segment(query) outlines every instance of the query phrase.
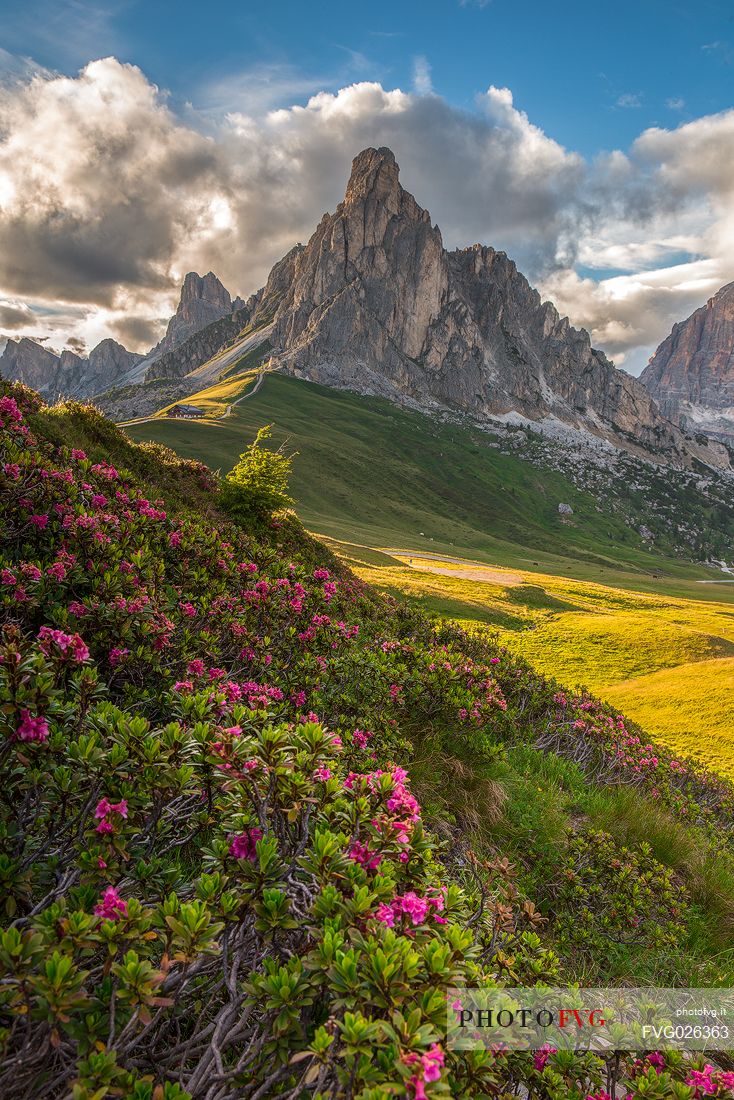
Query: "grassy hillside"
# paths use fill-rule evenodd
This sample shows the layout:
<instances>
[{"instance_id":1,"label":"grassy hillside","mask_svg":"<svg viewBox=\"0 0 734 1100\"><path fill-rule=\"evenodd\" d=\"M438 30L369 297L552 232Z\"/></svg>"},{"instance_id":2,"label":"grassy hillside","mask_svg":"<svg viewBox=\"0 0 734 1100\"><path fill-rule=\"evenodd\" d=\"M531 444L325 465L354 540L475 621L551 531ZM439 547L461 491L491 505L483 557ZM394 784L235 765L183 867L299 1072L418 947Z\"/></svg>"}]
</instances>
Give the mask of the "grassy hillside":
<instances>
[{"instance_id":1,"label":"grassy hillside","mask_svg":"<svg viewBox=\"0 0 734 1100\"><path fill-rule=\"evenodd\" d=\"M586 688L615 704L673 749L696 757L734 778L734 586L677 582L676 588L688 596L642 592L525 570L503 572L472 562L459 563L411 555L394 556L332 540L328 544L366 580L377 587L436 614L458 620L467 626L496 629L507 647L571 689Z\"/></svg>"},{"instance_id":2,"label":"grassy hillside","mask_svg":"<svg viewBox=\"0 0 734 1100\"><path fill-rule=\"evenodd\" d=\"M547 1058L456 1052L446 1047L446 991L456 983L734 984L734 787L650 742L644 732L590 695L564 691L493 639L438 622L367 587L286 514L230 523L207 470L160 450L134 447L110 424L78 405L47 412L20 386L0 395L0 613L0 877L6 925L0 932L0 1093L10 1098L127 1096L155 1100L330 1096L361 1099L534 1094L568 1100L601 1095L602 1086L647 1096L691 1098L684 1082L705 1066L703 1058L665 1057L661 1079L648 1059L548 1053ZM520 583L519 613L557 610L552 597ZM730 1083L713 1068L704 1072L719 1097L731 1097Z\"/></svg>"},{"instance_id":3,"label":"grassy hillside","mask_svg":"<svg viewBox=\"0 0 734 1100\"><path fill-rule=\"evenodd\" d=\"M568 687L584 686L621 705L675 750L691 753L734 776L734 750L730 746L733 689L726 658L734 654L734 586L712 572L646 547L634 528L597 497L581 492L559 472L535 469L516 455L502 453L492 438L373 401L270 375L258 394L235 407L226 422L142 425L128 430L137 438L154 438L225 471L261 423L273 422L277 443L287 438L298 454L294 463L293 486L299 510L312 528L333 539L334 548L369 581L394 594L404 594L433 613L504 630L508 646ZM423 547L435 554L471 558L516 572L515 583L493 574L469 576L465 565L418 560ZM558 501L571 504L575 514L567 519L557 513ZM409 549L420 573L410 569L400 549ZM366 547L394 547L387 557ZM706 689L693 687L708 669Z\"/></svg>"},{"instance_id":4,"label":"grassy hillside","mask_svg":"<svg viewBox=\"0 0 734 1100\"><path fill-rule=\"evenodd\" d=\"M180 454L226 472L262 423L273 423L275 446L287 439L298 454L291 481L299 512L312 530L367 545L469 551L496 563L526 566L536 559L547 572L600 578L609 567L622 565L634 575L662 572L671 577L711 575L670 560L673 535L661 532L659 549L651 552L625 514L634 511L636 526L654 525L649 502L623 478L618 489L630 498L614 509L606 491L595 494L577 489L569 478L554 470L533 468L520 453L503 453L497 440L481 432L444 424L375 399L368 399L272 374L255 396L239 404L225 422L149 423L128 429L135 440L158 440ZM678 503L691 516L702 505L695 500ZM570 504L575 514L567 518L557 514L559 502ZM715 525L702 514L701 526Z\"/></svg>"}]
</instances>

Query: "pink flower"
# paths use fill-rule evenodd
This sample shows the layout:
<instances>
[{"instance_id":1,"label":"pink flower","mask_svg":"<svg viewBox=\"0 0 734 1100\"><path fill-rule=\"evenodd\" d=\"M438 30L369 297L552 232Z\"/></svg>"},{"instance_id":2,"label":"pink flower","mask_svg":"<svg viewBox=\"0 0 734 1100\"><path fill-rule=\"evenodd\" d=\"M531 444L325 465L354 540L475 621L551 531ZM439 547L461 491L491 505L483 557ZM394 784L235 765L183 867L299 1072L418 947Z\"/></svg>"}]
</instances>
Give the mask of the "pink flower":
<instances>
[{"instance_id":1,"label":"pink flower","mask_svg":"<svg viewBox=\"0 0 734 1100\"><path fill-rule=\"evenodd\" d=\"M17 481L20 476L20 466L15 463L5 463L3 466L3 470L6 476L12 481Z\"/></svg>"},{"instance_id":2,"label":"pink flower","mask_svg":"<svg viewBox=\"0 0 734 1100\"><path fill-rule=\"evenodd\" d=\"M127 915L127 904L120 896L114 887L111 886L106 889L102 895L101 902L94 908L94 913L104 919L111 920L116 920L121 916Z\"/></svg>"},{"instance_id":3,"label":"pink flower","mask_svg":"<svg viewBox=\"0 0 734 1100\"><path fill-rule=\"evenodd\" d=\"M533 1062L534 1060L534 1066L537 1071L542 1072L551 1054L556 1053L557 1049L546 1044L539 1050L535 1052Z\"/></svg>"},{"instance_id":4,"label":"pink flower","mask_svg":"<svg viewBox=\"0 0 734 1100\"><path fill-rule=\"evenodd\" d=\"M263 835L262 829L257 828L252 828L239 835L233 837L230 844L229 851L232 856L237 859L246 859L254 863L257 857L256 846L257 841L261 839Z\"/></svg>"},{"instance_id":5,"label":"pink flower","mask_svg":"<svg viewBox=\"0 0 734 1100\"><path fill-rule=\"evenodd\" d=\"M22 741L32 741L45 742L49 736L49 732L47 720L42 716L32 716L27 708L23 708L20 713L21 721L16 732L16 736Z\"/></svg>"},{"instance_id":6,"label":"pink flower","mask_svg":"<svg viewBox=\"0 0 734 1100\"><path fill-rule=\"evenodd\" d=\"M108 658L109 664L114 667L118 665L130 654L130 650L127 648L122 648L114 647L109 651Z\"/></svg>"},{"instance_id":7,"label":"pink flower","mask_svg":"<svg viewBox=\"0 0 734 1100\"><path fill-rule=\"evenodd\" d=\"M82 450L76 449L72 449L71 454L72 459L79 461L84 461L87 457L86 453Z\"/></svg>"},{"instance_id":8,"label":"pink flower","mask_svg":"<svg viewBox=\"0 0 734 1100\"><path fill-rule=\"evenodd\" d=\"M696 1089L696 1096L716 1094L717 1086L713 1081L711 1076L714 1072L714 1067L709 1064L705 1064L703 1071L692 1071L686 1079L685 1083L690 1086Z\"/></svg>"},{"instance_id":9,"label":"pink flower","mask_svg":"<svg viewBox=\"0 0 734 1100\"><path fill-rule=\"evenodd\" d=\"M395 922L395 914L391 906L381 903L376 911L375 916L377 920L392 928Z\"/></svg>"},{"instance_id":10,"label":"pink flower","mask_svg":"<svg viewBox=\"0 0 734 1100\"><path fill-rule=\"evenodd\" d=\"M0 413L13 421L18 422L22 421L22 414L15 400L9 396L0 397Z\"/></svg>"},{"instance_id":11,"label":"pink flower","mask_svg":"<svg viewBox=\"0 0 734 1100\"><path fill-rule=\"evenodd\" d=\"M187 667L187 672L191 675L200 676L204 675L205 667L203 660L199 659L195 659L190 661Z\"/></svg>"},{"instance_id":12,"label":"pink flower","mask_svg":"<svg viewBox=\"0 0 734 1100\"><path fill-rule=\"evenodd\" d=\"M45 514L34 514L29 517L29 522L40 529L44 529L48 525L49 517Z\"/></svg>"},{"instance_id":13,"label":"pink flower","mask_svg":"<svg viewBox=\"0 0 734 1100\"><path fill-rule=\"evenodd\" d=\"M434 1043L428 1052L422 1056L421 1061L424 1070L423 1077L426 1082L434 1082L440 1079L441 1072L441 1068L444 1064L444 1054L438 1045Z\"/></svg>"},{"instance_id":14,"label":"pink flower","mask_svg":"<svg viewBox=\"0 0 734 1100\"><path fill-rule=\"evenodd\" d=\"M38 636L40 648L48 655L53 645L58 648L64 655L68 656L77 663L81 663L89 658L89 649L78 634L71 635L45 626L40 629Z\"/></svg>"},{"instance_id":15,"label":"pink flower","mask_svg":"<svg viewBox=\"0 0 734 1100\"><path fill-rule=\"evenodd\" d=\"M111 807L109 800L104 796L98 803L95 812L95 818L102 819L106 817L110 811Z\"/></svg>"},{"instance_id":16,"label":"pink flower","mask_svg":"<svg viewBox=\"0 0 734 1100\"><path fill-rule=\"evenodd\" d=\"M349 858L353 861L372 870L376 870L379 866L381 862L381 856L377 853L370 852L369 846L355 842L349 852Z\"/></svg>"}]
</instances>

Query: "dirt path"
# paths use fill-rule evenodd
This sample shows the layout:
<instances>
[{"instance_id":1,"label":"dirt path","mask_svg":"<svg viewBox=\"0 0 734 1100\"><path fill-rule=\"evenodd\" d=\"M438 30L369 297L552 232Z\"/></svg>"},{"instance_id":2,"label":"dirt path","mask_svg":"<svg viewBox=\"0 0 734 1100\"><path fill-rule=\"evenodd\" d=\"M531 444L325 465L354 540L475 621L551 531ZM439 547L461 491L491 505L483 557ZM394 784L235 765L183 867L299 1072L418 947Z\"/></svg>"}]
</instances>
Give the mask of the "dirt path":
<instances>
[{"instance_id":1,"label":"dirt path","mask_svg":"<svg viewBox=\"0 0 734 1100\"><path fill-rule=\"evenodd\" d=\"M257 393L261 386L265 377L266 371L262 371L259 375L253 387L228 405L224 413L220 416L212 419L219 420L225 419L230 416L233 408L243 401L253 396Z\"/></svg>"},{"instance_id":2,"label":"dirt path","mask_svg":"<svg viewBox=\"0 0 734 1100\"><path fill-rule=\"evenodd\" d=\"M389 548L382 551L395 557L403 563L416 570L451 577L504 586L516 586L524 583L524 579L520 574L501 571L469 562L464 559L423 552L413 552ZM450 568L441 566L441 562L454 565L467 566L464 568ZM429 562L436 562L435 566Z\"/></svg>"}]
</instances>

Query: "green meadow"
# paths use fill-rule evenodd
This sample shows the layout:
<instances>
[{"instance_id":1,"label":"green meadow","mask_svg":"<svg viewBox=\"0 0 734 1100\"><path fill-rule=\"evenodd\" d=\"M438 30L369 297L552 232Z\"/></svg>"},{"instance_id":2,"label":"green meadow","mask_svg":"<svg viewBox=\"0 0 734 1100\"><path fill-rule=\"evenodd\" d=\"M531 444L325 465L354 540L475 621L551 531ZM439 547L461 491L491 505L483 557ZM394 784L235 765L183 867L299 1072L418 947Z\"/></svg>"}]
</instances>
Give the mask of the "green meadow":
<instances>
[{"instance_id":1,"label":"green meadow","mask_svg":"<svg viewBox=\"0 0 734 1100\"><path fill-rule=\"evenodd\" d=\"M156 420L127 427L134 440L155 440L226 473L263 423L273 424L273 442L296 452L291 487L302 519L371 584L444 617L500 633L505 645L569 688L584 686L616 705L678 752L691 754L734 777L734 587L713 571L648 548L624 520L557 471L538 469L503 451L481 432L436 421L376 399L367 399L276 375L268 375L258 393L239 402L225 419L219 419L227 404L247 393L253 374L226 379L188 400L205 407L212 418L199 421ZM574 507L570 520L557 514L560 500Z\"/></svg>"}]
</instances>

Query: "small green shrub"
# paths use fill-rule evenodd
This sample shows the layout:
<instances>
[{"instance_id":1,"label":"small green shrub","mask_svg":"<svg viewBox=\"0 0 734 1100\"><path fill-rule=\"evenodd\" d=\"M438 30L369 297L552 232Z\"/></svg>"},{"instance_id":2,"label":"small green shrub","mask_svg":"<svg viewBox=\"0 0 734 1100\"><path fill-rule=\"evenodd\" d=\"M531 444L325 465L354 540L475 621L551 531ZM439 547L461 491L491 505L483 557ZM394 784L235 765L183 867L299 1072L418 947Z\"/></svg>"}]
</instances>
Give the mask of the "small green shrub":
<instances>
[{"instance_id":1,"label":"small green shrub","mask_svg":"<svg viewBox=\"0 0 734 1100\"><path fill-rule=\"evenodd\" d=\"M271 436L271 425L261 428L253 442L241 455L239 461L225 478L220 497L223 508L237 521L261 520L292 505L293 501L287 492L292 457L283 453L282 446L273 452L262 444Z\"/></svg>"}]
</instances>

